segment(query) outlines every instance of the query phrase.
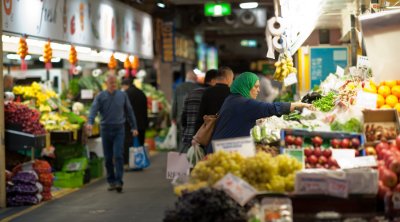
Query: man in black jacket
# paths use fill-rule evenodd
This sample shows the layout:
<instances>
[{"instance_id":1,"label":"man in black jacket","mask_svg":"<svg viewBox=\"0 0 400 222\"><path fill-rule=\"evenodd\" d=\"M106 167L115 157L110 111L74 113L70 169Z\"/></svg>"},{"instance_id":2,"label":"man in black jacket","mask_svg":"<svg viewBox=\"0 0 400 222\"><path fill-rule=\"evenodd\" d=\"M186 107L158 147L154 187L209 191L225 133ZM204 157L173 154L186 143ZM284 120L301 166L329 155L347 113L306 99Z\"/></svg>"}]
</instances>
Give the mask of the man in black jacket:
<instances>
[{"instance_id":1,"label":"man in black jacket","mask_svg":"<svg viewBox=\"0 0 400 222\"><path fill-rule=\"evenodd\" d=\"M148 127L147 99L146 95L132 83L133 79L129 78L123 80L121 84L122 90L125 91L129 99L131 105L134 111L136 118L138 130L138 137L140 145L144 145L146 128ZM129 147L132 147L133 143L133 139L132 134L126 133L125 141L124 154L124 160L126 165L129 161ZM126 124L125 129L129 132L130 130L129 125Z\"/></svg>"},{"instance_id":2,"label":"man in black jacket","mask_svg":"<svg viewBox=\"0 0 400 222\"><path fill-rule=\"evenodd\" d=\"M203 123L203 115L213 115L217 114L223 103L225 99L230 93L230 86L233 82L234 74L232 70L228 67L220 67L217 74L216 79L216 85L212 87L207 88L203 94L201 100L199 111L197 117L196 124L196 128L195 133L200 128Z\"/></svg>"}]
</instances>

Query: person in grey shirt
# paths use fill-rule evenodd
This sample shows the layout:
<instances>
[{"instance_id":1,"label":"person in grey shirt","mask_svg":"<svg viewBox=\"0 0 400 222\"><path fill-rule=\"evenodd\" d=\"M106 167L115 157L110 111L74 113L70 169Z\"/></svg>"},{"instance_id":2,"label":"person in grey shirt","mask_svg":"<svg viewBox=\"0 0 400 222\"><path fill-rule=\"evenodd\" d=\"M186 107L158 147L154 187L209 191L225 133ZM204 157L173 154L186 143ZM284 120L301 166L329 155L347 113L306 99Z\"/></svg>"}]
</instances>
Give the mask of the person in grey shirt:
<instances>
[{"instance_id":1,"label":"person in grey shirt","mask_svg":"<svg viewBox=\"0 0 400 222\"><path fill-rule=\"evenodd\" d=\"M125 93L117 89L117 79L115 75L108 75L106 81L107 89L99 93L95 98L90 111L87 127L88 132L92 132L92 127L95 118L99 112L101 116L101 135L104 155L106 163L107 176L107 180L110 186L109 186L108 190L117 190L118 193L122 192L123 180L123 172L124 158L123 153L124 149L125 125L126 118L131 126L131 131L133 136L137 136L138 132L135 115L128 98Z\"/></svg>"},{"instance_id":2,"label":"person in grey shirt","mask_svg":"<svg viewBox=\"0 0 400 222\"><path fill-rule=\"evenodd\" d=\"M178 146L177 149L181 151L182 145L182 127L181 118L183 110L184 104L184 102L189 92L190 92L194 89L200 87L200 85L196 83L197 79L197 77L195 73L191 70L186 73L186 75L185 82L178 85L174 93L172 103L172 107L171 116L172 122L176 124L177 126L177 142Z\"/></svg>"}]
</instances>

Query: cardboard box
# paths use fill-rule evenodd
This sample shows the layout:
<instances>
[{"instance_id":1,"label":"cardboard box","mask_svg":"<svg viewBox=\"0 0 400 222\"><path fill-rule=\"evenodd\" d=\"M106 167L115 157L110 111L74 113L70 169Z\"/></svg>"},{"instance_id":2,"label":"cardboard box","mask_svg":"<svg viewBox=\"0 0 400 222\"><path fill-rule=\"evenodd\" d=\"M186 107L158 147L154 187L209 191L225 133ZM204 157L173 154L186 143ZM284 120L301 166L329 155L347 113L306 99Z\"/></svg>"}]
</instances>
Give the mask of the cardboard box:
<instances>
[{"instance_id":1,"label":"cardboard box","mask_svg":"<svg viewBox=\"0 0 400 222\"><path fill-rule=\"evenodd\" d=\"M367 129L368 127L373 125L376 126L381 126L385 128L393 128L397 131L395 133L397 136L400 131L400 125L398 113L396 109L383 109L381 110L365 110L363 111L364 121L363 131L365 136L366 146L373 146L379 142L379 140L371 140L370 138L371 132L372 134L371 130Z\"/></svg>"}]
</instances>

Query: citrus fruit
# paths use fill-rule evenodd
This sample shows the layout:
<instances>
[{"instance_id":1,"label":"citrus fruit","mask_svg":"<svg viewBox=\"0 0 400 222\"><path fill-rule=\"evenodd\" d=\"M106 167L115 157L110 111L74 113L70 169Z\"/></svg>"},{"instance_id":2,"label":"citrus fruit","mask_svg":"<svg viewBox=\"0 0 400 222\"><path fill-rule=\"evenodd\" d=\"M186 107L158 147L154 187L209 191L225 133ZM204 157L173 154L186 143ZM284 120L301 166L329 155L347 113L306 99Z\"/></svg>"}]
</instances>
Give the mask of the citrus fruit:
<instances>
[{"instance_id":1,"label":"citrus fruit","mask_svg":"<svg viewBox=\"0 0 400 222\"><path fill-rule=\"evenodd\" d=\"M385 98L381 95L378 94L377 97L378 95L377 102L377 108L379 108L385 104Z\"/></svg>"},{"instance_id":2,"label":"citrus fruit","mask_svg":"<svg viewBox=\"0 0 400 222\"><path fill-rule=\"evenodd\" d=\"M397 80L397 85L400 85L400 80Z\"/></svg>"},{"instance_id":3,"label":"citrus fruit","mask_svg":"<svg viewBox=\"0 0 400 222\"><path fill-rule=\"evenodd\" d=\"M400 103L397 103L394 107L400 114Z\"/></svg>"},{"instance_id":4,"label":"citrus fruit","mask_svg":"<svg viewBox=\"0 0 400 222\"><path fill-rule=\"evenodd\" d=\"M398 99L397 97L393 95L390 95L386 97L386 105L388 105L392 107L393 107L398 103Z\"/></svg>"},{"instance_id":5,"label":"citrus fruit","mask_svg":"<svg viewBox=\"0 0 400 222\"><path fill-rule=\"evenodd\" d=\"M363 89L363 91L373 93L377 93L377 89L375 85L371 84L366 84Z\"/></svg>"},{"instance_id":6,"label":"citrus fruit","mask_svg":"<svg viewBox=\"0 0 400 222\"><path fill-rule=\"evenodd\" d=\"M381 109L392 109L392 107L388 105L384 105L379 108Z\"/></svg>"},{"instance_id":7,"label":"citrus fruit","mask_svg":"<svg viewBox=\"0 0 400 222\"><path fill-rule=\"evenodd\" d=\"M391 94L397 96L399 99L400 97L400 85L396 85L398 86L393 86L391 90Z\"/></svg>"},{"instance_id":8,"label":"citrus fruit","mask_svg":"<svg viewBox=\"0 0 400 222\"><path fill-rule=\"evenodd\" d=\"M379 94L386 98L389 94L390 96L391 91L390 87L383 85L381 86L379 86L378 90L378 94Z\"/></svg>"},{"instance_id":9,"label":"citrus fruit","mask_svg":"<svg viewBox=\"0 0 400 222\"><path fill-rule=\"evenodd\" d=\"M396 85L397 84L396 80L391 80L389 81L385 81L384 83L385 85L390 87L390 88Z\"/></svg>"}]
</instances>

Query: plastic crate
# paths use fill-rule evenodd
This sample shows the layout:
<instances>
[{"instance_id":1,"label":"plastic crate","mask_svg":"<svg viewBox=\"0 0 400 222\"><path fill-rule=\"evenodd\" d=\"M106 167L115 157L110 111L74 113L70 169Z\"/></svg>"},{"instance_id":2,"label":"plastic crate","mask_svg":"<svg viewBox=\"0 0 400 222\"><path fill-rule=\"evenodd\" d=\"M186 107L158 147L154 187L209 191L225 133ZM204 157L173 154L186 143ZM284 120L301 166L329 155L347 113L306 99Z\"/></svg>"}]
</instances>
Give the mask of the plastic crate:
<instances>
[{"instance_id":1,"label":"plastic crate","mask_svg":"<svg viewBox=\"0 0 400 222\"><path fill-rule=\"evenodd\" d=\"M85 147L82 145L78 144L62 145L59 144L55 145L55 153L56 157L55 166L56 170L61 170L65 162L66 162L70 159L77 158L85 156Z\"/></svg>"},{"instance_id":2,"label":"plastic crate","mask_svg":"<svg viewBox=\"0 0 400 222\"><path fill-rule=\"evenodd\" d=\"M78 188L83 186L84 179L84 175L85 175L84 171L76 171L78 172L73 172L69 173L65 172L54 172L55 178L53 186L55 187L64 188Z\"/></svg>"},{"instance_id":3,"label":"plastic crate","mask_svg":"<svg viewBox=\"0 0 400 222\"><path fill-rule=\"evenodd\" d=\"M90 168L91 178L98 178L103 176L103 166L104 158L95 158L90 161Z\"/></svg>"},{"instance_id":4,"label":"plastic crate","mask_svg":"<svg viewBox=\"0 0 400 222\"><path fill-rule=\"evenodd\" d=\"M5 146L6 146L8 150L14 151L24 149L30 149L32 148L37 149L41 149L45 147L46 147L46 134L40 135L35 135L13 130L6 130L5 133Z\"/></svg>"}]
</instances>

